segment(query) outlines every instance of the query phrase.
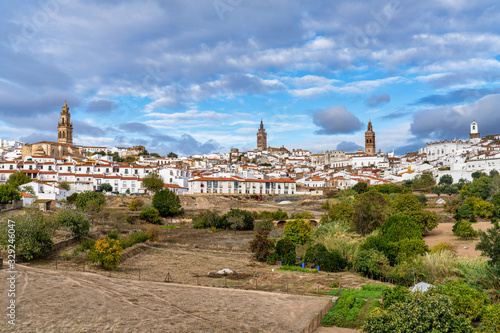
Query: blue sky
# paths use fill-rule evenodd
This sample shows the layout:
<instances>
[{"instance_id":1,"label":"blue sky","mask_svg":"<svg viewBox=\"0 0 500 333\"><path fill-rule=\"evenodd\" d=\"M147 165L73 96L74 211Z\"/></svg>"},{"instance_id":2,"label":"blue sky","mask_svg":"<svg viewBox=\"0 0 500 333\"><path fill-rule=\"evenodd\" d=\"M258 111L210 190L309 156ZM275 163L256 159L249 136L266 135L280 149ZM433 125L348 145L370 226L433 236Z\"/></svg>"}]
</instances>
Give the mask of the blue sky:
<instances>
[{"instance_id":1,"label":"blue sky","mask_svg":"<svg viewBox=\"0 0 500 333\"><path fill-rule=\"evenodd\" d=\"M257 128L262 117L267 131L269 145L308 149L315 152L339 148L351 151L362 145L367 123L371 118L377 137L377 149L402 153L415 150L431 140L467 138L470 122L477 120L482 135L500 133L500 4L496 1L437 0L343 1L248 0L164 1L41 0L1 3L0 11L0 138L26 141L56 140L56 127L62 105L67 99L75 129L75 144L115 146L146 145L150 151L165 154L171 151L184 155L230 150L233 146L244 150L255 148Z\"/></svg>"}]
</instances>

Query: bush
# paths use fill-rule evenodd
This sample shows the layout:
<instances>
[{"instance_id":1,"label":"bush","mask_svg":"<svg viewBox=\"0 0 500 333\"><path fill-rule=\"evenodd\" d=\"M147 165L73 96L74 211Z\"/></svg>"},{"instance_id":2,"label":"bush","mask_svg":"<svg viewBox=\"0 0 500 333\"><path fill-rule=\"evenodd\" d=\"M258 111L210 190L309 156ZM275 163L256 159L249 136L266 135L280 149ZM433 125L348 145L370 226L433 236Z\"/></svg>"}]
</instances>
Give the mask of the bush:
<instances>
[{"instance_id":1,"label":"bush","mask_svg":"<svg viewBox=\"0 0 500 333\"><path fill-rule=\"evenodd\" d=\"M258 228L258 229L253 240L249 242L250 244L250 249L254 255L255 259L262 262L266 262L268 257L271 255L274 248L274 242L268 238L270 231L263 228Z\"/></svg>"},{"instance_id":2,"label":"bush","mask_svg":"<svg viewBox=\"0 0 500 333\"><path fill-rule=\"evenodd\" d=\"M193 222L195 222L195 223L192 228L202 229L207 228L211 228L213 227L217 229L226 229L226 228L225 224L223 227L221 217L217 211L213 210L208 210L199 214L199 216L193 218Z\"/></svg>"},{"instance_id":3,"label":"bush","mask_svg":"<svg viewBox=\"0 0 500 333\"><path fill-rule=\"evenodd\" d=\"M331 222L339 220L351 222L353 214L353 210L352 206L348 203L344 201L341 201L341 202L331 205L329 209L328 216Z\"/></svg>"},{"instance_id":4,"label":"bush","mask_svg":"<svg viewBox=\"0 0 500 333\"><path fill-rule=\"evenodd\" d=\"M301 268L303 267L293 266L284 265L280 267L277 269L284 271L296 271L306 273L318 273L318 271L317 269Z\"/></svg>"},{"instance_id":5,"label":"bush","mask_svg":"<svg viewBox=\"0 0 500 333\"><path fill-rule=\"evenodd\" d=\"M455 252L454 246L450 243L444 242L440 242L431 248L431 252L435 253L439 252L448 251Z\"/></svg>"},{"instance_id":6,"label":"bush","mask_svg":"<svg viewBox=\"0 0 500 333\"><path fill-rule=\"evenodd\" d=\"M81 210L85 210L92 207L93 208L95 207L97 211L101 210L105 205L106 204L105 197L102 193L98 192L88 191L84 191L78 195L75 201L75 205Z\"/></svg>"},{"instance_id":7,"label":"bush","mask_svg":"<svg viewBox=\"0 0 500 333\"><path fill-rule=\"evenodd\" d=\"M111 231L107 233L107 238L110 239L118 240L120 235L120 232L115 230L113 231Z\"/></svg>"},{"instance_id":8,"label":"bush","mask_svg":"<svg viewBox=\"0 0 500 333\"><path fill-rule=\"evenodd\" d=\"M155 225L149 225L147 228L146 233L148 236L150 241L154 242L158 242L160 239L160 233L161 231L159 227Z\"/></svg>"},{"instance_id":9,"label":"bush","mask_svg":"<svg viewBox=\"0 0 500 333\"><path fill-rule=\"evenodd\" d=\"M283 265L288 265L292 266L296 264L296 260L295 245L292 241L286 238L281 238L276 244L276 256L277 260L279 260L283 261Z\"/></svg>"},{"instance_id":10,"label":"bush","mask_svg":"<svg viewBox=\"0 0 500 333\"><path fill-rule=\"evenodd\" d=\"M380 233L383 238L386 242L396 242L405 239L422 239L422 235L421 228L406 215L400 214L395 214L390 217L380 228Z\"/></svg>"},{"instance_id":11,"label":"bush","mask_svg":"<svg viewBox=\"0 0 500 333\"><path fill-rule=\"evenodd\" d=\"M21 200L22 197L14 185L4 184L5 185L0 185L0 203L4 204L13 201Z\"/></svg>"},{"instance_id":12,"label":"bush","mask_svg":"<svg viewBox=\"0 0 500 333\"><path fill-rule=\"evenodd\" d=\"M389 207L384 195L369 190L368 192L358 195L355 203L353 207L353 214L352 218L354 229L360 234L365 235L370 233L382 225L386 220L389 215Z\"/></svg>"},{"instance_id":13,"label":"bush","mask_svg":"<svg viewBox=\"0 0 500 333\"><path fill-rule=\"evenodd\" d=\"M287 222L284 227L284 237L290 239L293 243L303 245L309 240L312 229L310 222L299 218L299 219L292 220Z\"/></svg>"},{"instance_id":14,"label":"bush","mask_svg":"<svg viewBox=\"0 0 500 333\"><path fill-rule=\"evenodd\" d=\"M385 276L387 271L389 270L389 261L385 255L381 252L374 249L367 250L362 250L358 251L354 261L354 269L359 272L365 276L373 277L373 278Z\"/></svg>"},{"instance_id":15,"label":"bush","mask_svg":"<svg viewBox=\"0 0 500 333\"><path fill-rule=\"evenodd\" d=\"M396 286L393 288L389 288L384 290L382 295L383 299L383 309L387 309L389 307L394 304L401 303L405 303L407 300L410 294L410 292L408 288L401 286Z\"/></svg>"},{"instance_id":16,"label":"bush","mask_svg":"<svg viewBox=\"0 0 500 333\"><path fill-rule=\"evenodd\" d=\"M363 327L364 331L370 333L388 333L397 332L420 333L437 332L470 333L474 331L465 317L456 315L453 309L450 299L444 295L434 295L427 293L411 293L405 302L398 302L388 307L386 311L373 311L368 317Z\"/></svg>"},{"instance_id":17,"label":"bush","mask_svg":"<svg viewBox=\"0 0 500 333\"><path fill-rule=\"evenodd\" d=\"M491 228L490 228L485 232L480 230L478 234L480 241L476 245L475 249L481 251L482 256L488 256L490 259L489 264L492 266L500 267L500 227L498 223Z\"/></svg>"},{"instance_id":18,"label":"bush","mask_svg":"<svg viewBox=\"0 0 500 333\"><path fill-rule=\"evenodd\" d=\"M265 219L267 220L257 221L255 222L254 226L254 230L262 229L270 231L270 232L274 230L275 228L273 221L271 220Z\"/></svg>"},{"instance_id":19,"label":"bush","mask_svg":"<svg viewBox=\"0 0 500 333\"><path fill-rule=\"evenodd\" d=\"M129 206L129 210L133 211L137 211L140 207L142 207L144 203L143 202L141 199L134 199L130 201Z\"/></svg>"},{"instance_id":20,"label":"bush","mask_svg":"<svg viewBox=\"0 0 500 333\"><path fill-rule=\"evenodd\" d=\"M139 218L153 224L162 224L162 222L159 216L159 213L157 209L153 207L151 207L141 212Z\"/></svg>"},{"instance_id":21,"label":"bush","mask_svg":"<svg viewBox=\"0 0 500 333\"><path fill-rule=\"evenodd\" d=\"M116 268L120 261L120 257L123 250L119 240L109 239L101 239L97 240L88 255L88 259L92 262L101 264L99 265L106 269L112 269Z\"/></svg>"},{"instance_id":22,"label":"bush","mask_svg":"<svg viewBox=\"0 0 500 333\"><path fill-rule=\"evenodd\" d=\"M313 219L314 217L311 213L307 211L304 211L300 213L292 213L290 217L292 219Z\"/></svg>"},{"instance_id":23,"label":"bush","mask_svg":"<svg viewBox=\"0 0 500 333\"><path fill-rule=\"evenodd\" d=\"M246 210L236 209L231 208L230 211L223 215L220 223L226 228L219 228L224 229L229 228L233 230L254 230L254 218L251 212Z\"/></svg>"},{"instance_id":24,"label":"bush","mask_svg":"<svg viewBox=\"0 0 500 333\"><path fill-rule=\"evenodd\" d=\"M7 251L9 251L9 245L15 245L15 252L16 256L25 260L29 260L47 253L51 250L54 244L50 236L51 228L47 220L46 220L41 212L37 211L38 212L29 212L24 215L18 215L10 218L15 224L5 222L0 225L0 245ZM14 233L9 233L10 228L13 224Z\"/></svg>"},{"instance_id":25,"label":"bush","mask_svg":"<svg viewBox=\"0 0 500 333\"><path fill-rule=\"evenodd\" d=\"M149 240L149 236L150 235L145 232L138 232L130 234L127 238L126 238L121 241L121 246L122 244L123 249L125 249L132 246L137 243L141 243L145 242Z\"/></svg>"},{"instance_id":26,"label":"bush","mask_svg":"<svg viewBox=\"0 0 500 333\"><path fill-rule=\"evenodd\" d=\"M152 201L152 206L158 210L160 216L164 217L173 216L177 215L180 212L181 206L179 198L175 193L167 188L162 188L156 192L153 196Z\"/></svg>"},{"instance_id":27,"label":"bush","mask_svg":"<svg viewBox=\"0 0 500 333\"><path fill-rule=\"evenodd\" d=\"M432 292L448 296L450 299L456 314L465 316L470 321L474 321L480 319L486 307L490 302L486 294L470 287L463 281L453 281L448 283L443 287L435 289Z\"/></svg>"},{"instance_id":28,"label":"bush","mask_svg":"<svg viewBox=\"0 0 500 333\"><path fill-rule=\"evenodd\" d=\"M113 186L108 183L103 183L102 185L101 183L100 190L102 192L109 192L113 191Z\"/></svg>"},{"instance_id":29,"label":"bush","mask_svg":"<svg viewBox=\"0 0 500 333\"><path fill-rule=\"evenodd\" d=\"M494 305L487 306L484 310L483 316L481 321L483 321L479 327L479 332L487 332L500 333L500 304L492 304Z\"/></svg>"},{"instance_id":30,"label":"bush","mask_svg":"<svg viewBox=\"0 0 500 333\"><path fill-rule=\"evenodd\" d=\"M75 203L78 196L78 193L74 192L76 193L74 193L67 197L67 202L71 204L74 204Z\"/></svg>"},{"instance_id":31,"label":"bush","mask_svg":"<svg viewBox=\"0 0 500 333\"><path fill-rule=\"evenodd\" d=\"M415 196L418 200L421 205L425 206L427 204L428 200L424 193L420 194L415 194Z\"/></svg>"},{"instance_id":32,"label":"bush","mask_svg":"<svg viewBox=\"0 0 500 333\"><path fill-rule=\"evenodd\" d=\"M329 272L334 272L339 271L343 269L347 266L347 261L340 255L339 251L334 250L329 252L323 244L317 244L308 248L304 257L304 261L313 263L317 266L321 266L321 270Z\"/></svg>"},{"instance_id":33,"label":"bush","mask_svg":"<svg viewBox=\"0 0 500 333\"><path fill-rule=\"evenodd\" d=\"M473 228L470 222L464 221L463 221L455 223L452 229L454 234L458 237L465 239L477 238L478 234Z\"/></svg>"},{"instance_id":34,"label":"bush","mask_svg":"<svg viewBox=\"0 0 500 333\"><path fill-rule=\"evenodd\" d=\"M65 209L58 212L56 216L56 220L62 225L70 228L73 236L79 239L83 239L88 235L90 228L90 221L83 215L75 211L67 209Z\"/></svg>"}]
</instances>

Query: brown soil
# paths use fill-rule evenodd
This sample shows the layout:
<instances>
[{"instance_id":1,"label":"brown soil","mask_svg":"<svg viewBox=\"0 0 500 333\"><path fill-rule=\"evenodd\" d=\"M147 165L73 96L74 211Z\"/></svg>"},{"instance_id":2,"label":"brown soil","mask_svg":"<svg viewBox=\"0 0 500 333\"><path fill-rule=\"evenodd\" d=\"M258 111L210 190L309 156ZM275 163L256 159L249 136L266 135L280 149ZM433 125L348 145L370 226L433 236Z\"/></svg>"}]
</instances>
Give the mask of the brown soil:
<instances>
[{"instance_id":1,"label":"brown soil","mask_svg":"<svg viewBox=\"0 0 500 333\"><path fill-rule=\"evenodd\" d=\"M18 265L16 320L16 327L11 327L4 322L0 327L0 332L300 332L307 327L316 314L327 304L330 298L266 293L265 292L191 286L166 283L118 279L86 272L56 271ZM6 270L2 270L0 286L0 290L7 290ZM7 309L7 297L0 297L0 308Z\"/></svg>"},{"instance_id":2,"label":"brown soil","mask_svg":"<svg viewBox=\"0 0 500 333\"><path fill-rule=\"evenodd\" d=\"M440 223L434 230L430 231L428 235L423 239L430 248L441 242L451 243L453 245L456 252L459 257L464 257L475 258L481 255L480 251L475 250L475 245L478 243L479 239L469 240L462 240L453 234L452 229L454 223ZM471 224L475 230L481 230L485 231L493 226L490 222L479 222Z\"/></svg>"}]
</instances>

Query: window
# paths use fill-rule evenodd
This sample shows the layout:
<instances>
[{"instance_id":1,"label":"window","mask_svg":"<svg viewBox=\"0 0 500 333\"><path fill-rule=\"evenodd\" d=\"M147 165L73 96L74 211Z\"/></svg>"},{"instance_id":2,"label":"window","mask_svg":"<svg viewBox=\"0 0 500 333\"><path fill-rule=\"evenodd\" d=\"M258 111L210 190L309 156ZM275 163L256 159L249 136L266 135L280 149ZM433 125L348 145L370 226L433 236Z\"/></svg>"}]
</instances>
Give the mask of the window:
<instances>
[{"instance_id":1,"label":"window","mask_svg":"<svg viewBox=\"0 0 500 333\"><path fill-rule=\"evenodd\" d=\"M124 187L128 186L126 185L128 184L124 181L122 185Z\"/></svg>"},{"instance_id":2,"label":"window","mask_svg":"<svg viewBox=\"0 0 500 333\"><path fill-rule=\"evenodd\" d=\"M67 168L68 172L71 172L71 167L69 167Z\"/></svg>"},{"instance_id":3,"label":"window","mask_svg":"<svg viewBox=\"0 0 500 333\"><path fill-rule=\"evenodd\" d=\"M125 174L128 174L129 173L127 168L126 170L125 168Z\"/></svg>"},{"instance_id":4,"label":"window","mask_svg":"<svg viewBox=\"0 0 500 333\"><path fill-rule=\"evenodd\" d=\"M13 170L13 165L10 165L10 168L8 169Z\"/></svg>"},{"instance_id":5,"label":"window","mask_svg":"<svg viewBox=\"0 0 500 333\"><path fill-rule=\"evenodd\" d=\"M52 166L49 165L48 170L51 171L52 170Z\"/></svg>"},{"instance_id":6,"label":"window","mask_svg":"<svg viewBox=\"0 0 500 333\"><path fill-rule=\"evenodd\" d=\"M138 170L136 169L134 173L137 175L138 174Z\"/></svg>"},{"instance_id":7,"label":"window","mask_svg":"<svg viewBox=\"0 0 500 333\"><path fill-rule=\"evenodd\" d=\"M106 168L106 173L109 173L109 168Z\"/></svg>"},{"instance_id":8,"label":"window","mask_svg":"<svg viewBox=\"0 0 500 333\"><path fill-rule=\"evenodd\" d=\"M33 166L31 164L29 167L29 170L33 170Z\"/></svg>"}]
</instances>

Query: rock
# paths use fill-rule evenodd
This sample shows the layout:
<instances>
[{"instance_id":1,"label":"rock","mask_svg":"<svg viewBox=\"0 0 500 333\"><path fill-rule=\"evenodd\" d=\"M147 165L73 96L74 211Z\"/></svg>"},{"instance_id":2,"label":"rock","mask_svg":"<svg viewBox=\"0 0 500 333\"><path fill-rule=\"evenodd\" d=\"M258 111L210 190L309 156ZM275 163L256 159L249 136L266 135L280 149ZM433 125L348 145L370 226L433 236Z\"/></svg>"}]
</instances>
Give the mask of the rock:
<instances>
[{"instance_id":1,"label":"rock","mask_svg":"<svg viewBox=\"0 0 500 333\"><path fill-rule=\"evenodd\" d=\"M219 270L217 273L217 274L222 275L226 275L233 274L233 271L229 269L221 269L223 270Z\"/></svg>"},{"instance_id":2,"label":"rock","mask_svg":"<svg viewBox=\"0 0 500 333\"><path fill-rule=\"evenodd\" d=\"M293 203L290 201L280 201L282 202L277 203L281 205L289 204Z\"/></svg>"},{"instance_id":3,"label":"rock","mask_svg":"<svg viewBox=\"0 0 500 333\"><path fill-rule=\"evenodd\" d=\"M470 248L467 246L462 247L465 249L466 249Z\"/></svg>"}]
</instances>

